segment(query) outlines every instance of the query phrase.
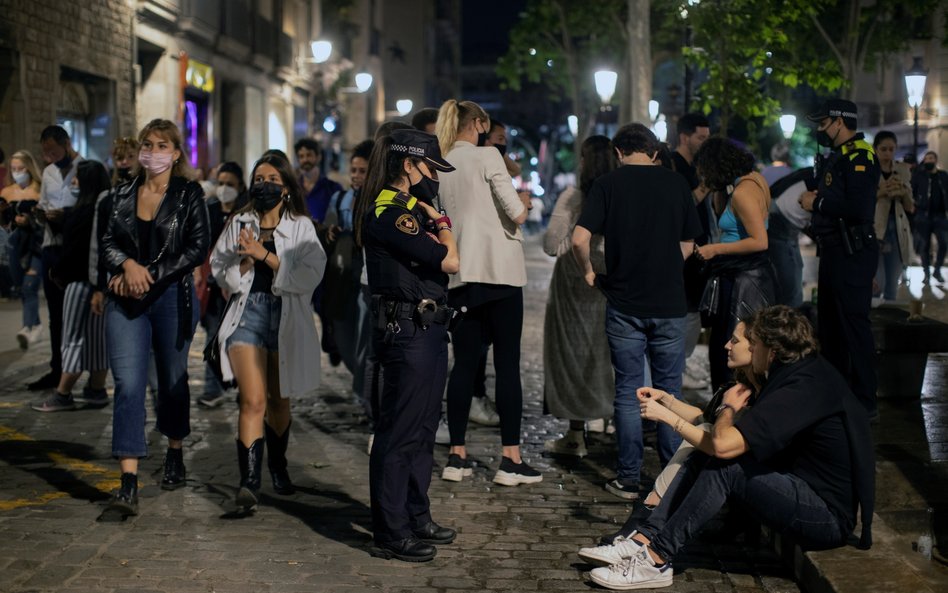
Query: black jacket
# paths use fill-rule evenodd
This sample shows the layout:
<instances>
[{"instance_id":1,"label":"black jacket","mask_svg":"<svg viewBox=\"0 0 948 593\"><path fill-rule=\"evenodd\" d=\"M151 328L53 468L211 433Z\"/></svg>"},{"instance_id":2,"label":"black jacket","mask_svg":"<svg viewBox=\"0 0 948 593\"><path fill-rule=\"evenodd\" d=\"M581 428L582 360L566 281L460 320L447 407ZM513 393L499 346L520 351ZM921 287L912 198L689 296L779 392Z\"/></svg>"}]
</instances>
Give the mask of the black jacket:
<instances>
[{"instance_id":1,"label":"black jacket","mask_svg":"<svg viewBox=\"0 0 948 593\"><path fill-rule=\"evenodd\" d=\"M170 286L179 281L189 286L192 270L203 262L210 248L210 231L208 214L201 185L181 177L172 177L155 216L155 225L150 237L150 244L145 252L151 254L152 260L137 262L147 267L156 283L133 313L140 314ZM101 241L101 256L110 274L114 275L122 273L122 265L128 258L138 260L139 248L137 218L137 194L144 177L139 177L114 189L111 215ZM182 328L190 323L191 289L181 291L185 296L182 312ZM130 312L129 302L135 299L120 299L120 303Z\"/></svg>"},{"instance_id":2,"label":"black jacket","mask_svg":"<svg viewBox=\"0 0 948 593\"><path fill-rule=\"evenodd\" d=\"M930 203L933 185L939 185L944 202L948 202L948 172L940 170L930 173L926 171L917 170L911 181L912 188L916 207L915 218L928 218L930 215Z\"/></svg>"}]
</instances>

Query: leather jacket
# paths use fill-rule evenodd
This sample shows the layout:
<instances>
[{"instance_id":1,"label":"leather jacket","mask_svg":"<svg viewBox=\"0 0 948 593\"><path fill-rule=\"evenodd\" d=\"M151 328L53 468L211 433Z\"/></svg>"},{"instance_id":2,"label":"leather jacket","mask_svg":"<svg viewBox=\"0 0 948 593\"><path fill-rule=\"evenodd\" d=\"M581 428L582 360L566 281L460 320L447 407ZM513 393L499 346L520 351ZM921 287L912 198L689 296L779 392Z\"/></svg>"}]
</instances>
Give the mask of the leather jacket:
<instances>
[{"instance_id":1,"label":"leather jacket","mask_svg":"<svg viewBox=\"0 0 948 593\"><path fill-rule=\"evenodd\" d=\"M940 187L942 194L944 200L948 201L948 172L941 170L937 170L932 172L922 171L917 169L911 181L915 203L915 217L924 219L930 217L930 203L932 191L932 187L935 183Z\"/></svg>"},{"instance_id":2,"label":"leather jacket","mask_svg":"<svg viewBox=\"0 0 948 593\"><path fill-rule=\"evenodd\" d=\"M181 327L190 324L191 274L194 268L202 264L210 249L210 225L202 189L199 184L181 177L171 177L168 187L155 215L148 252L155 258L148 262L137 262L147 267L155 282L144 301L152 302L174 283L179 282L185 285ZM101 240L102 258L111 276L122 273L122 264L129 258L139 261L139 249L137 214L137 193L145 177L140 176L113 190L114 201L109 221Z\"/></svg>"}]
</instances>

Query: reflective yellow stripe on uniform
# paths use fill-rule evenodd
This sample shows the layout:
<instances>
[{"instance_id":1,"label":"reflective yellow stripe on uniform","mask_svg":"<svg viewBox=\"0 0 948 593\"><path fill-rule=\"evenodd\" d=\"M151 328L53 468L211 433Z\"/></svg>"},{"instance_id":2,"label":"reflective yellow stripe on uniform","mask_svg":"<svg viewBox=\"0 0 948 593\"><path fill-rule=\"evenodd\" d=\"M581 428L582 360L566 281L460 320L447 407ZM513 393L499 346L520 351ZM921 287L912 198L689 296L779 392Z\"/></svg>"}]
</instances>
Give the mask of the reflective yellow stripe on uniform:
<instances>
[{"instance_id":1,"label":"reflective yellow stripe on uniform","mask_svg":"<svg viewBox=\"0 0 948 593\"><path fill-rule=\"evenodd\" d=\"M375 201L375 214L378 218L385 209L391 206L397 206L409 211L413 209L417 203L417 199L409 196L408 200L404 199L405 194L389 190L382 190Z\"/></svg>"},{"instance_id":2,"label":"reflective yellow stripe on uniform","mask_svg":"<svg viewBox=\"0 0 948 593\"><path fill-rule=\"evenodd\" d=\"M853 142L844 144L842 148L842 155L847 156L852 162L859 155L861 151L865 151L866 156L870 163L874 162L875 158L873 147L863 139L860 139Z\"/></svg>"}]
</instances>

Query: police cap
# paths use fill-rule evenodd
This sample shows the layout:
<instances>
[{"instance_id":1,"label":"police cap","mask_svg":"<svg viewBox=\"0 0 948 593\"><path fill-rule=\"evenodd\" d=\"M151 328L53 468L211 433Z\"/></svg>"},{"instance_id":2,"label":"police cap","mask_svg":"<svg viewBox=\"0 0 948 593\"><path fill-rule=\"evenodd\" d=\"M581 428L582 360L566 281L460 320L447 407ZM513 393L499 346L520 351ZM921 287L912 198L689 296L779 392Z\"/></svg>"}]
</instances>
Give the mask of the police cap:
<instances>
[{"instance_id":1,"label":"police cap","mask_svg":"<svg viewBox=\"0 0 948 593\"><path fill-rule=\"evenodd\" d=\"M851 101L843 99L829 99L823 103L816 112L807 115L807 119L817 123L826 118L831 118L842 117L846 125L851 129L855 129L857 124L857 105Z\"/></svg>"},{"instance_id":2,"label":"police cap","mask_svg":"<svg viewBox=\"0 0 948 593\"><path fill-rule=\"evenodd\" d=\"M422 160L438 171L447 172L455 171L455 167L443 159L437 137L421 131L410 129L394 130L391 135L392 142L390 150L399 153L403 153L408 156Z\"/></svg>"}]
</instances>

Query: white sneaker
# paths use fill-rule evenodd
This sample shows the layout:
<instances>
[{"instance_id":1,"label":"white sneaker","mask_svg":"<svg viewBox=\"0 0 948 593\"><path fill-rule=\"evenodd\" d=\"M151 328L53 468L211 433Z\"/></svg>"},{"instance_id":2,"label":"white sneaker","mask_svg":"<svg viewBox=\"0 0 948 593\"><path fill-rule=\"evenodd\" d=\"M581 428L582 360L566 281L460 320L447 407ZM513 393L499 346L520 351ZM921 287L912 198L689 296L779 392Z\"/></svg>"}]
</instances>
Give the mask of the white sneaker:
<instances>
[{"instance_id":1,"label":"white sneaker","mask_svg":"<svg viewBox=\"0 0 948 593\"><path fill-rule=\"evenodd\" d=\"M682 375L682 389L693 390L699 390L707 388L709 384L707 379L695 377L695 376L686 371Z\"/></svg>"},{"instance_id":2,"label":"white sneaker","mask_svg":"<svg viewBox=\"0 0 948 593\"><path fill-rule=\"evenodd\" d=\"M605 432L606 428L606 419L594 419L586 422L586 430L590 432L599 433Z\"/></svg>"},{"instance_id":3,"label":"white sneaker","mask_svg":"<svg viewBox=\"0 0 948 593\"><path fill-rule=\"evenodd\" d=\"M499 426L500 422L499 416L496 410L494 403L486 397L473 397L469 413L469 419L476 423L487 426Z\"/></svg>"},{"instance_id":4,"label":"white sneaker","mask_svg":"<svg viewBox=\"0 0 948 593\"><path fill-rule=\"evenodd\" d=\"M43 324L39 324L30 328L28 338L30 344L34 344L40 340L43 334Z\"/></svg>"},{"instance_id":5,"label":"white sneaker","mask_svg":"<svg viewBox=\"0 0 948 593\"><path fill-rule=\"evenodd\" d=\"M450 431L446 420L443 416L439 421L438 427L436 432L435 443L441 445L450 445Z\"/></svg>"},{"instance_id":6,"label":"white sneaker","mask_svg":"<svg viewBox=\"0 0 948 593\"><path fill-rule=\"evenodd\" d=\"M549 440L544 443L544 449L548 452L556 454L576 456L581 458L587 455L587 450L583 431L577 430L569 430L563 437L553 440Z\"/></svg>"},{"instance_id":7,"label":"white sneaker","mask_svg":"<svg viewBox=\"0 0 948 593\"><path fill-rule=\"evenodd\" d=\"M649 554L646 546L641 546L631 558L626 558L614 565L594 569L589 573L592 581L608 589L619 590L650 589L671 586L673 582L673 569L671 563L667 561L662 567L657 567Z\"/></svg>"},{"instance_id":8,"label":"white sneaker","mask_svg":"<svg viewBox=\"0 0 948 593\"><path fill-rule=\"evenodd\" d=\"M619 563L624 559L632 557L643 546L631 538L635 533L634 531L628 538L621 536L617 537L612 545L603 545L585 548L581 548L578 553L579 557L588 562L600 566L611 566Z\"/></svg>"},{"instance_id":9,"label":"white sneaker","mask_svg":"<svg viewBox=\"0 0 948 593\"><path fill-rule=\"evenodd\" d=\"M24 326L16 335L16 339L20 348L23 350L27 350L29 346L30 342L31 328L26 327Z\"/></svg>"}]
</instances>

